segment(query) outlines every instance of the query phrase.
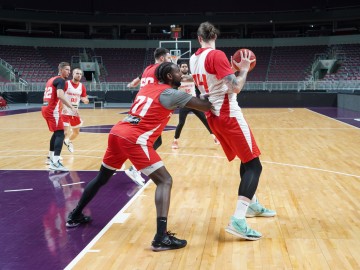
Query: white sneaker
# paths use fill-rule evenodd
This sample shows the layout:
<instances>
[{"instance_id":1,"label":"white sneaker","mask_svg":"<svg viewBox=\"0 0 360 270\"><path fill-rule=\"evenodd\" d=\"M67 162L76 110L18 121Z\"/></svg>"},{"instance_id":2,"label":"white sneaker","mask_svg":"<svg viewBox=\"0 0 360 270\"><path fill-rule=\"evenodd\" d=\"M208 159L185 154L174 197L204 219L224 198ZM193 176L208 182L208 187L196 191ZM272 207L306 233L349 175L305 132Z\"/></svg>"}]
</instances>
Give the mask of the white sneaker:
<instances>
[{"instance_id":1,"label":"white sneaker","mask_svg":"<svg viewBox=\"0 0 360 270\"><path fill-rule=\"evenodd\" d=\"M173 141L172 144L171 148L174 149L178 149L179 148L178 141Z\"/></svg>"},{"instance_id":2,"label":"white sneaker","mask_svg":"<svg viewBox=\"0 0 360 270\"><path fill-rule=\"evenodd\" d=\"M68 147L66 148L70 151L69 152L73 153L74 151L73 143L70 141L66 142L64 139L64 145Z\"/></svg>"},{"instance_id":3,"label":"white sneaker","mask_svg":"<svg viewBox=\"0 0 360 270\"><path fill-rule=\"evenodd\" d=\"M141 175L141 172L136 170L131 166L129 169L125 170L125 172L129 178L130 178L137 184L144 187L145 181Z\"/></svg>"},{"instance_id":4,"label":"white sneaker","mask_svg":"<svg viewBox=\"0 0 360 270\"><path fill-rule=\"evenodd\" d=\"M47 156L45 163L45 164L50 165L52 162L50 156ZM60 161L64 160L63 159L63 157L61 156L59 156Z\"/></svg>"},{"instance_id":5,"label":"white sneaker","mask_svg":"<svg viewBox=\"0 0 360 270\"><path fill-rule=\"evenodd\" d=\"M64 167L62 163L61 164L60 160L56 163L51 162L51 163L49 167L50 170L59 171L63 171L65 172L70 171L65 167Z\"/></svg>"}]
</instances>

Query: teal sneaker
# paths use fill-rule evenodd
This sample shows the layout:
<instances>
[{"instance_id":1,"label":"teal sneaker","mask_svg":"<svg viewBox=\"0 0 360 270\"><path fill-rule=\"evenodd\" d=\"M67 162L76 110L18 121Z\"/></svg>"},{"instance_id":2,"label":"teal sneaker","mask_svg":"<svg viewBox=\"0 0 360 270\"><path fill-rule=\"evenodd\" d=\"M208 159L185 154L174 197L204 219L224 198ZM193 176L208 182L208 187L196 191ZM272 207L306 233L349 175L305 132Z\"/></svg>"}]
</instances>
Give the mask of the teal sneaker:
<instances>
[{"instance_id":1,"label":"teal sneaker","mask_svg":"<svg viewBox=\"0 0 360 270\"><path fill-rule=\"evenodd\" d=\"M250 218L253 217L272 217L276 215L276 211L268 209L263 206L257 201L256 203L253 203L249 205L246 215L246 217Z\"/></svg>"},{"instance_id":2,"label":"teal sneaker","mask_svg":"<svg viewBox=\"0 0 360 270\"><path fill-rule=\"evenodd\" d=\"M247 224L245 218L243 219L236 219L236 218L232 216L229 224L225 229L225 231L229 233L244 239L251 240L259 240L262 236L263 235L259 232L250 228Z\"/></svg>"}]
</instances>

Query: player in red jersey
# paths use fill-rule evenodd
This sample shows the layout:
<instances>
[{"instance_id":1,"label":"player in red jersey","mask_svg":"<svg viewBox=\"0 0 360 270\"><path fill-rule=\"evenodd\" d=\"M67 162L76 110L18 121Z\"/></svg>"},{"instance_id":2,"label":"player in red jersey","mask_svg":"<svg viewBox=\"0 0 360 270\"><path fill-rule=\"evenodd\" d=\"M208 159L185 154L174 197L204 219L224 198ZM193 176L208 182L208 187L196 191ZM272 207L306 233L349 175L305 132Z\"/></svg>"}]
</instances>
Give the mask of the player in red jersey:
<instances>
[{"instance_id":1,"label":"player in red jersey","mask_svg":"<svg viewBox=\"0 0 360 270\"><path fill-rule=\"evenodd\" d=\"M165 48L160 47L154 51L154 55L155 63L150 65L146 67L141 75L136 78L130 83L127 85L129 88L138 86L140 83L140 89L146 85L150 83L158 83L158 80L155 75L155 71L158 65L164 62L171 62L171 56L169 50ZM141 172L137 170L135 166L131 165L125 172L134 182L141 186L145 185L145 179L141 176ZM157 139L154 144L154 148L155 150L160 147L162 143L162 139L161 134Z\"/></svg>"},{"instance_id":2,"label":"player in red jersey","mask_svg":"<svg viewBox=\"0 0 360 270\"><path fill-rule=\"evenodd\" d=\"M157 216L157 231L152 244L152 250L157 251L182 248L187 244L186 240L176 239L173 234L167 232L167 219L170 202L170 198L172 183L172 178L165 167L163 162L153 146L154 142L164 129L170 118L174 110L178 107L188 107L203 111L208 111L211 107L211 103L206 100L201 100L186 93L176 90L180 86L181 76L181 72L176 64L166 62L159 65L156 69L156 77L159 81L159 84L149 84L140 89L131 107L128 115L121 121L114 125L110 132L108 139L108 146L98 175L87 185L81 198L77 206L69 215L66 226L69 227L75 227L82 223L86 223L91 220L89 216L85 216L82 212L84 208L91 200L95 195L101 186L105 185L117 169L128 159L145 174L149 176L156 185L155 197L155 201Z\"/></svg>"},{"instance_id":3,"label":"player in red jersey","mask_svg":"<svg viewBox=\"0 0 360 270\"><path fill-rule=\"evenodd\" d=\"M240 169L240 183L238 191L238 197L237 206L234 214L226 231L237 236L250 240L257 240L262 237L261 233L249 228L246 222L246 217L260 216L265 217L275 216L277 212L265 208L258 201L255 195L262 169L262 166L259 158L260 152L249 126L245 120L237 101L237 95L244 86L251 62L250 55L248 51L242 55L242 59L240 63L233 61L232 64L237 66L240 71L238 75L236 76L224 52L220 50L215 50L215 44L219 31L210 22L204 22L199 27L197 33L199 42L201 46L190 58L190 69L196 84L202 95L208 96L209 100L213 105L211 111L207 112L207 119L211 129L219 140L224 151L229 161L232 161L236 156L241 160Z\"/></svg>"},{"instance_id":4,"label":"player in red jersey","mask_svg":"<svg viewBox=\"0 0 360 270\"><path fill-rule=\"evenodd\" d=\"M72 73L72 80L66 81L65 88L65 96L72 106L78 109L81 100L84 104L89 104L89 99L87 98L86 87L80 82L83 74L81 68L75 68ZM64 126L65 138L64 143L72 154L74 152L73 141L78 136L80 131L80 127L82 126L83 122L78 113L74 114L71 110L64 106L62 110L62 118Z\"/></svg>"},{"instance_id":5,"label":"player in red jersey","mask_svg":"<svg viewBox=\"0 0 360 270\"><path fill-rule=\"evenodd\" d=\"M64 139L64 127L63 122L61 118L61 104L66 106L75 114L77 113L77 109L64 97L65 79L70 75L70 64L66 62L61 62L58 67L59 75L49 79L46 84L44 93L42 110L42 114L47 123L49 129L53 134L50 140L49 157L50 169L60 171L68 171L68 169L63 166L60 160L60 155Z\"/></svg>"}]
</instances>

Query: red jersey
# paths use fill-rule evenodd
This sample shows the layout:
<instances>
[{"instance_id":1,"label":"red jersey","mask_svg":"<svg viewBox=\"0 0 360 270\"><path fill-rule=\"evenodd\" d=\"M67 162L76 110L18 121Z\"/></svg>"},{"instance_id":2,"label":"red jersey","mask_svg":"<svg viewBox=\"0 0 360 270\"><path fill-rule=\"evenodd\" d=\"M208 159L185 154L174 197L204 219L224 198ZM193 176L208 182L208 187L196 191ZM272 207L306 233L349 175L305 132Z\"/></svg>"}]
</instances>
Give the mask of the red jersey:
<instances>
[{"instance_id":1,"label":"red jersey","mask_svg":"<svg viewBox=\"0 0 360 270\"><path fill-rule=\"evenodd\" d=\"M57 95L57 89L64 89L65 83L65 79L59 76L56 76L49 79L46 84L43 98L44 106L44 111L51 116L56 112L56 113L60 114L60 104L59 99Z\"/></svg>"},{"instance_id":2,"label":"red jersey","mask_svg":"<svg viewBox=\"0 0 360 270\"><path fill-rule=\"evenodd\" d=\"M148 84L140 89L131 108L130 107L129 115L119 122L111 129L110 133L120 137L124 138L133 143L143 145L152 146L155 140L158 138L168 122L173 111L165 108L160 102L159 98L162 92L167 89L172 88L170 85L164 84Z\"/></svg>"},{"instance_id":3,"label":"red jersey","mask_svg":"<svg viewBox=\"0 0 360 270\"><path fill-rule=\"evenodd\" d=\"M157 64L148 65L150 66L146 67L141 77L140 89L146 85L152 83L156 83L157 85L159 81L158 80L155 75L155 72L156 68L161 64L159 63L155 63Z\"/></svg>"}]
</instances>

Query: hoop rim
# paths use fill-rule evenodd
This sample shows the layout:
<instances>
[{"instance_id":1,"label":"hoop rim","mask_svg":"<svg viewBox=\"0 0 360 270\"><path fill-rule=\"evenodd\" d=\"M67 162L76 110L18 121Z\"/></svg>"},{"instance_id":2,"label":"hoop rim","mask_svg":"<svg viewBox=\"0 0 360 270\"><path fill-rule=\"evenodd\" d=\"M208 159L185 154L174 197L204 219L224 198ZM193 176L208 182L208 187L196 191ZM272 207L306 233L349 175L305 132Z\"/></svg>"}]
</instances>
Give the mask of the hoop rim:
<instances>
[{"instance_id":1,"label":"hoop rim","mask_svg":"<svg viewBox=\"0 0 360 270\"><path fill-rule=\"evenodd\" d=\"M177 64L177 62L180 57L180 56L175 55L171 55L171 61L176 64Z\"/></svg>"}]
</instances>

